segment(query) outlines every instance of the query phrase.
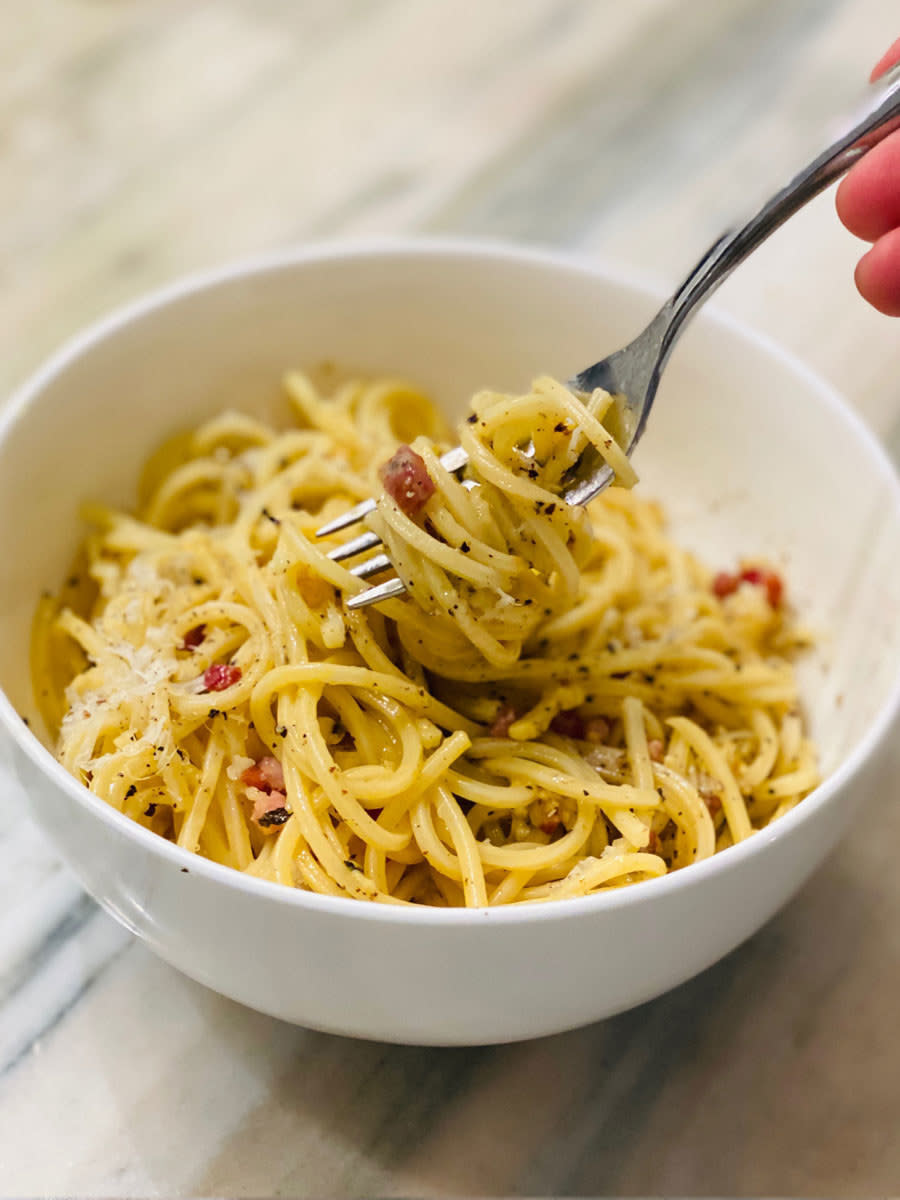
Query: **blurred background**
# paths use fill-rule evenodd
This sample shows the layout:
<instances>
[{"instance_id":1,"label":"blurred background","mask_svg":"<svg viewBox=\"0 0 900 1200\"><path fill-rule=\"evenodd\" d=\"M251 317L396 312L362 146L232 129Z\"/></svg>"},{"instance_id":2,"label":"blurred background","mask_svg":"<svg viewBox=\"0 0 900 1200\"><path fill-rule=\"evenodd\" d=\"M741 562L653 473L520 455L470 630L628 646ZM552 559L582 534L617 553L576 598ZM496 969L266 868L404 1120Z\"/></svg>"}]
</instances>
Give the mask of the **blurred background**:
<instances>
[{"instance_id":1,"label":"blurred background","mask_svg":"<svg viewBox=\"0 0 900 1200\"><path fill-rule=\"evenodd\" d=\"M5 0L0 21L0 394L4 395L61 340L112 306L182 274L273 247L352 235L407 233L480 235L563 247L673 284L717 233L785 178L830 136L861 96L871 66L899 30L896 5L883 0L331 0ZM836 222L829 196L801 215L723 289L719 303L780 338L843 389L881 432L896 438L878 398L893 327L856 300L851 274L858 247ZM608 349L598 329L597 355Z\"/></svg>"}]
</instances>

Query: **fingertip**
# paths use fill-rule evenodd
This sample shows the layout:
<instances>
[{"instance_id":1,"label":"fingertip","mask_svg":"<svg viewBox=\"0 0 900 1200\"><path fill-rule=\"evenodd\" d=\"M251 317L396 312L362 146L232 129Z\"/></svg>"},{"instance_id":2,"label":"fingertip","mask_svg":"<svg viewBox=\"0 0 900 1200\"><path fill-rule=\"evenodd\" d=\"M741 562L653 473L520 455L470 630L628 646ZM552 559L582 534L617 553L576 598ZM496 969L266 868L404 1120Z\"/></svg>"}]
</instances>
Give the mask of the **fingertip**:
<instances>
[{"instance_id":1,"label":"fingertip","mask_svg":"<svg viewBox=\"0 0 900 1200\"><path fill-rule=\"evenodd\" d=\"M900 317L900 230L894 230L879 239L857 264L855 275L856 286L864 299L882 314L893 317Z\"/></svg>"},{"instance_id":2,"label":"fingertip","mask_svg":"<svg viewBox=\"0 0 900 1200\"><path fill-rule=\"evenodd\" d=\"M900 131L895 131L863 157L840 182L835 197L836 209L840 220L851 233L869 242L874 242L900 224Z\"/></svg>"},{"instance_id":3,"label":"fingertip","mask_svg":"<svg viewBox=\"0 0 900 1200\"><path fill-rule=\"evenodd\" d=\"M900 59L900 38L898 38L882 56L876 64L870 75L870 82L875 82Z\"/></svg>"},{"instance_id":4,"label":"fingertip","mask_svg":"<svg viewBox=\"0 0 900 1200\"><path fill-rule=\"evenodd\" d=\"M857 204L855 193L857 189L852 171L840 180L834 197L835 207L838 217L847 230L857 236L855 225L856 210Z\"/></svg>"}]
</instances>

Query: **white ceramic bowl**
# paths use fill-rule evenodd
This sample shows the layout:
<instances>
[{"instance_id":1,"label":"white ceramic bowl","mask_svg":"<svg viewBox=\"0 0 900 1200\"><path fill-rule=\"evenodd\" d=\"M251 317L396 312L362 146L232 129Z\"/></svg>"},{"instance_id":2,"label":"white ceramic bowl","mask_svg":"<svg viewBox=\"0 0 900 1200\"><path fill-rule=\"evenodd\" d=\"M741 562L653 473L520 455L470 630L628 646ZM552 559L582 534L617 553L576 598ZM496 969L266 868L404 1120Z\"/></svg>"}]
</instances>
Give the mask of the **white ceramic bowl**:
<instances>
[{"instance_id":1,"label":"white ceramic bowl","mask_svg":"<svg viewBox=\"0 0 900 1200\"><path fill-rule=\"evenodd\" d=\"M841 838L872 788L899 706L900 486L878 443L828 386L771 344L724 319L701 315L672 360L636 461L645 489L666 501L677 535L715 564L730 565L738 555L763 552L785 563L791 596L823 632L820 654L802 671L807 707L828 779L817 792L778 824L701 865L609 895L479 912L397 909L288 891L191 856L123 818L67 775L18 715L35 718L28 667L29 625L40 590L58 586L79 536L76 505L88 497L128 503L141 461L165 435L227 406L271 410L284 368L329 360L367 372L400 372L420 382L456 414L477 386L522 387L539 371L566 377L638 332L658 298L594 267L521 250L476 244L411 242L342 246L281 255L187 281L116 314L70 344L19 392L0 419L0 706L35 819L90 893L164 958L197 980L254 1008L319 1029L407 1043L470 1044L514 1040L571 1028L645 1001L704 969L748 937L788 899Z\"/></svg>"}]
</instances>

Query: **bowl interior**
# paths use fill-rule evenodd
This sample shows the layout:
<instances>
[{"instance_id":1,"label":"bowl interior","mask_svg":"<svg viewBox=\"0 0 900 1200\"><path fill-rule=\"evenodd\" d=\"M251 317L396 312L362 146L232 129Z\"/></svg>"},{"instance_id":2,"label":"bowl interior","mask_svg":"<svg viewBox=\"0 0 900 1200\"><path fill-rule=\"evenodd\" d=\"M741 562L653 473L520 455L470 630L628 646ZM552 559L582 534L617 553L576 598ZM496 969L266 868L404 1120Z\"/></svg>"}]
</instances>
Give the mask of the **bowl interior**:
<instances>
[{"instance_id":1,"label":"bowl interior","mask_svg":"<svg viewBox=\"0 0 900 1200\"><path fill-rule=\"evenodd\" d=\"M634 335L654 310L654 296L595 270L546 258L475 247L414 246L340 251L266 264L202 281L130 310L70 347L23 390L0 427L0 682L16 711L35 720L28 664L28 639L34 605L41 590L59 586L80 536L78 505L89 498L128 505L141 463L161 439L227 407L284 417L278 381L286 368L336 364L341 371L404 375L428 389L452 416L459 416L477 387L522 388L539 372L566 378ZM724 321L703 313L688 333L667 370L648 430L635 458L645 491L664 501L677 536L714 566L731 567L739 556L765 555L785 568L790 597L819 635L818 647L801 668L805 705L829 773L850 753L891 696L897 680L900 594L900 503L896 478L868 434L820 381L767 343Z\"/></svg>"}]
</instances>

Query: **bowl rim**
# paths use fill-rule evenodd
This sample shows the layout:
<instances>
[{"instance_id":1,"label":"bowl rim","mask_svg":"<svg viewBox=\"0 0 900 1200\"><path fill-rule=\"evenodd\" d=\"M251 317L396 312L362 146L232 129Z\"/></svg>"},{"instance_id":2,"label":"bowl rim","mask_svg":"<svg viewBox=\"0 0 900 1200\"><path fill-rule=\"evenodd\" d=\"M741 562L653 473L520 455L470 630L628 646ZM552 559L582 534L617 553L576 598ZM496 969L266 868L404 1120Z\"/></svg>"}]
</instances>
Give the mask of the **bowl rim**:
<instances>
[{"instance_id":1,"label":"bowl rim","mask_svg":"<svg viewBox=\"0 0 900 1200\"><path fill-rule=\"evenodd\" d=\"M221 884L252 897L334 917L359 917L369 921L442 927L479 927L596 916L614 910L663 900L670 892L698 886L764 853L770 844L784 839L813 819L850 783L877 752L900 715L900 669L888 695L855 749L804 801L769 827L701 862L633 886L587 896L480 908L445 908L361 903L346 897L326 896L251 877L183 849L129 819L72 777L22 720L4 690L0 687L0 727L38 771L89 814L148 853L170 863L180 873L197 875L214 885ZM0 445L48 385L78 359L127 326L182 298L255 276L331 262L364 259L501 261L561 270L626 289L658 304L666 298L667 289L646 272L587 258L576 252L476 237L410 235L349 237L268 251L190 273L118 306L69 338L17 387L0 410ZM757 348L809 385L863 449L893 499L893 510L900 515L900 476L881 442L858 411L851 407L831 384L775 339L712 305L699 314L696 321L718 327Z\"/></svg>"}]
</instances>

